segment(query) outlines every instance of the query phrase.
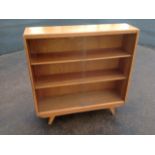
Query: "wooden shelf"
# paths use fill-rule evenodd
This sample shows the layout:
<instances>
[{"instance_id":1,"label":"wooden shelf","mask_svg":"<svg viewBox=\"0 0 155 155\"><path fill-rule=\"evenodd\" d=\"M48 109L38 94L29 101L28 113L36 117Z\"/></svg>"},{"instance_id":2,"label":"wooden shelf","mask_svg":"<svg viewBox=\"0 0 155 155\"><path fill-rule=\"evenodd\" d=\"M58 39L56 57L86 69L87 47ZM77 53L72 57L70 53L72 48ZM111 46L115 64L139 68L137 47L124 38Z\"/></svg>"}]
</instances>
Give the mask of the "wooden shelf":
<instances>
[{"instance_id":1,"label":"wooden shelf","mask_svg":"<svg viewBox=\"0 0 155 155\"><path fill-rule=\"evenodd\" d=\"M118 70L108 70L106 71L91 71L87 72L73 73L64 74L54 75L44 76L38 77L37 81L36 79L35 87L36 89L49 88L63 86L75 85L82 84L94 83L108 81L121 80L125 79L125 75L124 75Z\"/></svg>"},{"instance_id":2,"label":"wooden shelf","mask_svg":"<svg viewBox=\"0 0 155 155\"><path fill-rule=\"evenodd\" d=\"M31 80L35 109L37 116L44 118L49 118L49 124L51 124L55 117L62 115L101 109L110 109L113 115L117 107L125 103L129 86L129 82L131 75L131 71L135 54L136 46L138 42L139 30L135 27L125 24L110 24L106 25L71 26L47 27L26 28L24 34L24 42L30 78Z\"/></svg>"},{"instance_id":3,"label":"wooden shelf","mask_svg":"<svg viewBox=\"0 0 155 155\"><path fill-rule=\"evenodd\" d=\"M32 54L31 65L41 65L50 64L65 63L76 62L85 61L102 60L107 59L120 58L124 58L132 56L125 51L120 49L97 49L95 50L90 50L86 52L76 52L59 52L55 53L37 54Z\"/></svg>"},{"instance_id":4,"label":"wooden shelf","mask_svg":"<svg viewBox=\"0 0 155 155\"><path fill-rule=\"evenodd\" d=\"M45 97L42 99L41 99L38 101L39 115L45 116L51 114L64 114L76 112L85 111L93 109L98 109L105 108L111 106L115 106L116 103L117 107L119 104L123 104L124 102L121 98L117 93L116 91L112 90L104 90L100 91L94 91L79 93L65 95L59 96L49 97Z\"/></svg>"}]
</instances>

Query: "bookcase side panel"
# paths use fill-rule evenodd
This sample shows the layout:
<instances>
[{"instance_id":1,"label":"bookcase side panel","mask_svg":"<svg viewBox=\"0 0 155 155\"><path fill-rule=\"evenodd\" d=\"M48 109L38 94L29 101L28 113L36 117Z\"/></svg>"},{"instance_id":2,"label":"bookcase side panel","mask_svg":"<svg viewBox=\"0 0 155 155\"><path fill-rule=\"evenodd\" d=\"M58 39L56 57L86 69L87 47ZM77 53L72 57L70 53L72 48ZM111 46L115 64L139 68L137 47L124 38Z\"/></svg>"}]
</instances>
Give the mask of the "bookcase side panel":
<instances>
[{"instance_id":1,"label":"bookcase side panel","mask_svg":"<svg viewBox=\"0 0 155 155\"><path fill-rule=\"evenodd\" d=\"M32 67L30 61L31 61L30 58L31 60L30 54L30 50L28 40L27 41L24 37L24 45L26 56L28 68L30 80L31 82L32 91L33 95L34 103L36 113L38 116L38 107L37 98L34 85L34 75L32 69Z\"/></svg>"},{"instance_id":2,"label":"bookcase side panel","mask_svg":"<svg viewBox=\"0 0 155 155\"><path fill-rule=\"evenodd\" d=\"M134 63L135 56L136 52L136 48L138 43L138 38L139 34L138 32L133 34L127 34L129 35L125 36L123 45L125 50L127 50L125 51L131 54L131 57L127 59L123 59L125 60L120 63L120 67L122 71L125 75L127 77L125 81L123 83L121 87L120 86L122 96L125 101L126 101L129 87L130 80L131 78L132 70Z\"/></svg>"}]
</instances>

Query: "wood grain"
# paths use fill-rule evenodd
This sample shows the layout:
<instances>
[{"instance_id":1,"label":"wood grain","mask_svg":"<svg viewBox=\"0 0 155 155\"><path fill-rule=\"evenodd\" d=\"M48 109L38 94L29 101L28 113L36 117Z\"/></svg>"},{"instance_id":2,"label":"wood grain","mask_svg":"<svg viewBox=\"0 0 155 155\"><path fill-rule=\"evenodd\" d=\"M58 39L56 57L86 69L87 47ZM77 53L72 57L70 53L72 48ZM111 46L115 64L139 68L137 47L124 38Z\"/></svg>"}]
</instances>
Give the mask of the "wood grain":
<instances>
[{"instance_id":1,"label":"wood grain","mask_svg":"<svg viewBox=\"0 0 155 155\"><path fill-rule=\"evenodd\" d=\"M53 114L59 115L60 114L72 113L73 111L76 112L80 111L82 109L88 111L86 110L97 109L102 109L102 108L110 106L112 104L117 106L118 102L119 104L123 104L124 102L116 92L111 90L107 90L109 91L95 91L82 93L72 94L60 96L44 98L39 101L39 109L40 115Z\"/></svg>"},{"instance_id":2,"label":"wood grain","mask_svg":"<svg viewBox=\"0 0 155 155\"><path fill-rule=\"evenodd\" d=\"M63 74L51 75L38 77L35 84L35 89L51 88L52 87L67 86L74 85L96 83L110 81L118 80L122 80L126 78L119 70L108 70L102 71L104 70L100 70L98 71L81 72L75 73Z\"/></svg>"},{"instance_id":3,"label":"wood grain","mask_svg":"<svg viewBox=\"0 0 155 155\"><path fill-rule=\"evenodd\" d=\"M69 37L86 36L98 36L103 35L120 34L124 34L135 33L139 31L136 27L130 25L125 23L121 24L107 24L89 25L85 25L67 26L62 26L44 27L29 27L25 29L24 33L24 37L27 39L45 38L54 38Z\"/></svg>"},{"instance_id":4,"label":"wood grain","mask_svg":"<svg viewBox=\"0 0 155 155\"><path fill-rule=\"evenodd\" d=\"M56 64L40 65L33 66L33 71L35 75L35 77L44 76L48 75L61 74L77 72L82 72L93 71L100 70L117 69L119 66L119 57L118 59L102 60L89 61L75 62L61 64L61 63Z\"/></svg>"},{"instance_id":5,"label":"wood grain","mask_svg":"<svg viewBox=\"0 0 155 155\"><path fill-rule=\"evenodd\" d=\"M64 52L59 53L55 52L55 53L41 54L33 54L32 57L31 61L31 65L41 65L50 64L67 63L75 62L90 61L101 60L110 59L123 58L130 57L131 55L125 51L120 49L95 49L97 50L82 51Z\"/></svg>"},{"instance_id":6,"label":"wood grain","mask_svg":"<svg viewBox=\"0 0 155 155\"><path fill-rule=\"evenodd\" d=\"M62 38L42 39L34 39L29 41L29 46L31 50L31 53L37 54L40 53L53 53L51 52L58 53L67 52L71 51L72 53L78 51L84 51L100 49L119 48L121 49L124 36L125 35L111 35L107 36L83 37Z\"/></svg>"}]
</instances>

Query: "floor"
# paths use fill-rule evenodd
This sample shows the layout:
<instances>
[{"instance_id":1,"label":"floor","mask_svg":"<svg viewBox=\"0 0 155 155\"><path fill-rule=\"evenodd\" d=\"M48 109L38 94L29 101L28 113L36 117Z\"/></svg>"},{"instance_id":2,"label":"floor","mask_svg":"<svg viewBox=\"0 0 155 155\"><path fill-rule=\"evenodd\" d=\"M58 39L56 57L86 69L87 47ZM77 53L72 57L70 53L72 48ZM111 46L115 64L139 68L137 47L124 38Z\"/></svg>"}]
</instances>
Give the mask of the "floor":
<instances>
[{"instance_id":1,"label":"floor","mask_svg":"<svg viewBox=\"0 0 155 155\"><path fill-rule=\"evenodd\" d=\"M0 134L109 134L155 134L155 67L155 51L151 49L145 47L139 46L134 70L131 84L128 99L126 105L118 109L115 117L111 115L108 110L103 110L90 112L57 117L50 127L47 123L47 119L40 119L36 117L34 110L31 88L29 80L27 68L25 60L25 55L23 51L13 53L0 56Z\"/></svg>"}]
</instances>

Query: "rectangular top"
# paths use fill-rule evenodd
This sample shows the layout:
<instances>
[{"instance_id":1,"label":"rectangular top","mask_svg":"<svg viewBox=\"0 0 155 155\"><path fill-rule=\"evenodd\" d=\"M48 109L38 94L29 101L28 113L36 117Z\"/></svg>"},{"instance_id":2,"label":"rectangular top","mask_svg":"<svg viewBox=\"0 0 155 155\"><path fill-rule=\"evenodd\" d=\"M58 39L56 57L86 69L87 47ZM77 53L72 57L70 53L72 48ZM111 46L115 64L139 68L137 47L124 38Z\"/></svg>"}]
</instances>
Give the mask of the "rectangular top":
<instances>
[{"instance_id":1,"label":"rectangular top","mask_svg":"<svg viewBox=\"0 0 155 155\"><path fill-rule=\"evenodd\" d=\"M29 27L25 28L24 34L24 38L28 39L39 38L51 38L68 37L85 36L91 36L109 34L116 34L131 33L135 33L139 31L139 29L135 27L125 23L121 24L108 24L90 25L84 25L66 26L60 26L42 27Z\"/></svg>"}]
</instances>

